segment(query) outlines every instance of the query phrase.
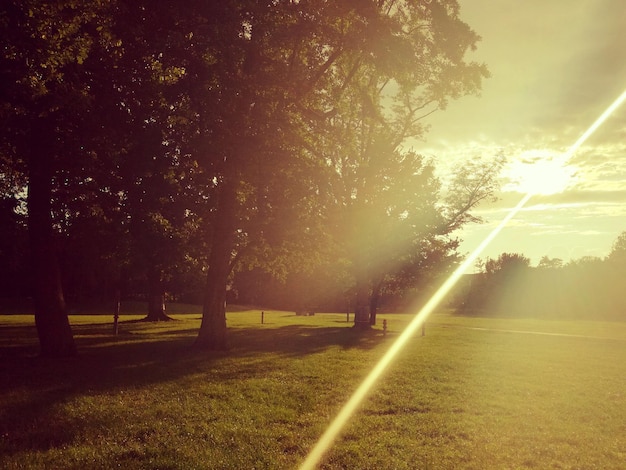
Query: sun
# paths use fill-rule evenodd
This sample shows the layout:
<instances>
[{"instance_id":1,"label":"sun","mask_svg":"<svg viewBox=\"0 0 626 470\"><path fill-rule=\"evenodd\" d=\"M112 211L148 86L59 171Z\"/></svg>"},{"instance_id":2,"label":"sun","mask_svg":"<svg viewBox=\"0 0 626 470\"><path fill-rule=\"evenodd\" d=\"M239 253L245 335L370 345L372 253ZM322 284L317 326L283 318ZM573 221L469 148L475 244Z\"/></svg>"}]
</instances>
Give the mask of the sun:
<instances>
[{"instance_id":1,"label":"sun","mask_svg":"<svg viewBox=\"0 0 626 470\"><path fill-rule=\"evenodd\" d=\"M509 181L504 187L504 191L513 191L525 194L542 195L550 195L562 192L572 184L576 171L563 157L555 157L553 152L546 150L536 150L520 155L520 159L513 161L505 171L505 176Z\"/></svg>"}]
</instances>

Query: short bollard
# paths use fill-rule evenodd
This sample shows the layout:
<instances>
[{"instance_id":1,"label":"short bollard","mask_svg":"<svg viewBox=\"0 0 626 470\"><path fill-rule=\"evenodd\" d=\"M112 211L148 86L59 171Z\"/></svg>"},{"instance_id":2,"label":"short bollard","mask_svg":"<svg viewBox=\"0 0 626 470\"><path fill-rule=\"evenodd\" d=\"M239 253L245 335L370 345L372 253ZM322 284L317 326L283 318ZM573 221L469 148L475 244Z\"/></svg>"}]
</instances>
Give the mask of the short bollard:
<instances>
[{"instance_id":1,"label":"short bollard","mask_svg":"<svg viewBox=\"0 0 626 470\"><path fill-rule=\"evenodd\" d=\"M387 321L385 318L383 321L383 335L386 336L387 326Z\"/></svg>"},{"instance_id":2,"label":"short bollard","mask_svg":"<svg viewBox=\"0 0 626 470\"><path fill-rule=\"evenodd\" d=\"M115 336L117 336L119 332L119 318L121 307L120 293L119 290L116 293L114 312L114 316L113 318L114 322L113 327L113 332Z\"/></svg>"},{"instance_id":3,"label":"short bollard","mask_svg":"<svg viewBox=\"0 0 626 470\"><path fill-rule=\"evenodd\" d=\"M261 314L261 324L264 324L264 311L262 311Z\"/></svg>"}]
</instances>

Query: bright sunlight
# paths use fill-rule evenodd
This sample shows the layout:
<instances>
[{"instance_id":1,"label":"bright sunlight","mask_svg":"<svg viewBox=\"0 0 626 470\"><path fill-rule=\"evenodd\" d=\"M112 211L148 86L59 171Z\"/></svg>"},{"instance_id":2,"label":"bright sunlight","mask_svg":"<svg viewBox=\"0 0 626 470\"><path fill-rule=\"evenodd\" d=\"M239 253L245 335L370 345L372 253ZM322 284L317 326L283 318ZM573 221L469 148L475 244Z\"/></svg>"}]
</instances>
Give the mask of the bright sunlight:
<instances>
[{"instance_id":1,"label":"bright sunlight","mask_svg":"<svg viewBox=\"0 0 626 470\"><path fill-rule=\"evenodd\" d=\"M554 157L554 153L547 150L536 150L530 155L527 153L519 160L514 161L509 165L505 176L511 181L502 188L506 191L516 191L524 194L543 195L549 195L558 193L564 191L573 181L576 173L576 169L567 163L566 159L562 157Z\"/></svg>"},{"instance_id":2,"label":"bright sunlight","mask_svg":"<svg viewBox=\"0 0 626 470\"><path fill-rule=\"evenodd\" d=\"M547 174L551 174L553 179L559 178L560 184L554 184L547 176L541 175L540 168L536 167L537 173L527 174L528 179L519 178L520 185L530 182L525 194L516 206L510 210L502 220L487 236L466 258L447 279L423 307L416 314L410 323L368 375L324 432L301 466L299 470L307 470L316 468L324 455L332 445L339 434L381 375L417 329L458 281L467 268L474 262L491 242L527 203L534 194L553 194L563 190L568 185L569 177L565 180L561 175L567 172L562 169L574 153L595 131L626 99L626 91L624 91L568 150L563 157L552 160L539 160L535 164L547 165L544 170ZM561 171L555 173L555 166Z\"/></svg>"}]
</instances>

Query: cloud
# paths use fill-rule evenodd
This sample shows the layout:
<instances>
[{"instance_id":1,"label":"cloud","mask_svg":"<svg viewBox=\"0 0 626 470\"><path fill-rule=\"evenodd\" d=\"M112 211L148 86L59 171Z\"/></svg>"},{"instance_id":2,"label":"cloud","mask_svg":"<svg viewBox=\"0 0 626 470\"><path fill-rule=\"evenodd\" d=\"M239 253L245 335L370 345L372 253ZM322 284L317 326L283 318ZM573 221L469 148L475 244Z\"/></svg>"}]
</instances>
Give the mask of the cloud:
<instances>
[{"instance_id":1,"label":"cloud","mask_svg":"<svg viewBox=\"0 0 626 470\"><path fill-rule=\"evenodd\" d=\"M484 83L481 97L466 97L450 103L448 109L429 118L432 127L425 141L415 145L415 149L435 158L439 173L444 181L465 160L502 154L511 163L522 160L533 161L532 151L546 158L562 156L626 88L626 49L623 37L626 30L626 11L622 0L569 0L565 2L550 2L543 0L460 0L462 17L483 39L471 59L486 63L492 74ZM569 259L586 255L605 256L619 233L626 229L626 105L624 103L587 141L567 163L575 172L570 186L563 192L547 196L534 196L488 249L486 255L495 256L504 251L524 253L532 257L547 255ZM475 213L487 220L485 224L467 227L459 235L468 241L462 247L475 246L525 196L518 191L501 192L498 202L482 204ZM503 173L503 188L509 182Z\"/></svg>"},{"instance_id":2,"label":"cloud","mask_svg":"<svg viewBox=\"0 0 626 470\"><path fill-rule=\"evenodd\" d=\"M538 204L549 204L553 205L574 204L602 203L617 204L626 204L626 189L614 190L587 190L573 189L561 193L543 196L539 195L534 197L531 201L533 205Z\"/></svg>"},{"instance_id":3,"label":"cloud","mask_svg":"<svg viewBox=\"0 0 626 470\"><path fill-rule=\"evenodd\" d=\"M543 115L538 115L534 123L538 130L557 129L567 138L577 133L577 129L585 130L626 88L626 50L623 46L623 33L626 29L626 17L623 2L619 0L583 1L579 0L571 4L572 9L579 9L584 12L577 22L565 25L555 17L555 31L561 31L563 27L573 30L570 44L563 48L562 55L568 59L562 62L556 55L554 60L562 64L551 71L557 75L547 80L546 90L552 93L552 97L545 95L547 106ZM606 122L601 133L605 140L612 134L616 139L619 135L620 120L613 119ZM570 3L566 7L561 3L563 9L570 9ZM563 20L569 16L564 12Z\"/></svg>"},{"instance_id":4,"label":"cloud","mask_svg":"<svg viewBox=\"0 0 626 470\"><path fill-rule=\"evenodd\" d=\"M623 46L623 35L626 28L626 11L622 0L595 0L588 12L589 17L585 23L585 27L580 29L580 39L577 49L577 55L566 70L572 77L562 96L563 112L574 112L582 108L593 108L597 103L606 102L607 106L614 99L626 88L626 50Z\"/></svg>"}]
</instances>

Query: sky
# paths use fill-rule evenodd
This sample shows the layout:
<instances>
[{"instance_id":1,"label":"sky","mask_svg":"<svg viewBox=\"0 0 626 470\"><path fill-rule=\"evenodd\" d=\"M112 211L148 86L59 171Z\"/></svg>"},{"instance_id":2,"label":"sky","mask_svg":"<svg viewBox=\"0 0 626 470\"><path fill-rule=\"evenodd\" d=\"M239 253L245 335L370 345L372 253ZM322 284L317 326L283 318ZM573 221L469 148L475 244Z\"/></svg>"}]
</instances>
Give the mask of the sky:
<instances>
[{"instance_id":1,"label":"sky","mask_svg":"<svg viewBox=\"0 0 626 470\"><path fill-rule=\"evenodd\" d=\"M457 234L462 240L461 253L471 252L529 190L519 184L525 173L534 173L533 182L549 186L557 180L561 183L554 194L534 196L526 206L480 256L494 258L504 252L523 253L535 266L542 256L570 261L587 256L606 257L619 234L626 230L626 103L617 109L570 159L560 158L596 120L626 89L626 2L619 0L460 0L460 16L482 39L468 59L486 64L492 76L483 82L481 96L468 96L449 103L447 109L429 116L430 130L421 141L412 144L414 149L434 159L443 177L461 161L477 158L491 158L501 153L507 162L502 174L502 188L497 202L482 205L476 213L485 219L484 224L468 226ZM538 174L535 168L553 162Z\"/></svg>"}]
</instances>

